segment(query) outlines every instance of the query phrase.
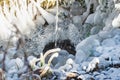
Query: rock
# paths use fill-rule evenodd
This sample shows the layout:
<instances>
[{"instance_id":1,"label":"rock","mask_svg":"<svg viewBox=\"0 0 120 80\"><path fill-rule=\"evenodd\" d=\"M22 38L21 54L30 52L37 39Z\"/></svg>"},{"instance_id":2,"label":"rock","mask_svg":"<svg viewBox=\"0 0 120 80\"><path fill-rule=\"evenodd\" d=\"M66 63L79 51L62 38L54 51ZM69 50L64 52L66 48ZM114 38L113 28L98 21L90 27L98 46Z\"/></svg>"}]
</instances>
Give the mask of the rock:
<instances>
[{"instance_id":1,"label":"rock","mask_svg":"<svg viewBox=\"0 0 120 80\"><path fill-rule=\"evenodd\" d=\"M19 74L23 74L24 73L28 70L28 66L24 66L20 69L19 69L17 73Z\"/></svg>"},{"instance_id":2,"label":"rock","mask_svg":"<svg viewBox=\"0 0 120 80\"><path fill-rule=\"evenodd\" d=\"M6 77L5 80L12 80L14 79L10 77Z\"/></svg>"},{"instance_id":3,"label":"rock","mask_svg":"<svg viewBox=\"0 0 120 80\"><path fill-rule=\"evenodd\" d=\"M89 62L84 61L81 65L82 70L86 71L86 70L88 66Z\"/></svg>"},{"instance_id":4,"label":"rock","mask_svg":"<svg viewBox=\"0 0 120 80\"><path fill-rule=\"evenodd\" d=\"M103 52L103 47L102 46L98 46L97 48L96 46L96 50L97 52L102 54Z\"/></svg>"},{"instance_id":5,"label":"rock","mask_svg":"<svg viewBox=\"0 0 120 80\"><path fill-rule=\"evenodd\" d=\"M103 24L102 20L103 20L101 16L101 11L97 11L95 14L93 20L94 18L94 23L95 25L99 25Z\"/></svg>"},{"instance_id":6,"label":"rock","mask_svg":"<svg viewBox=\"0 0 120 80\"><path fill-rule=\"evenodd\" d=\"M14 66L12 67L8 70L8 74L11 75L12 78L12 75L16 74L18 70L17 71L17 67Z\"/></svg>"},{"instance_id":7,"label":"rock","mask_svg":"<svg viewBox=\"0 0 120 80\"><path fill-rule=\"evenodd\" d=\"M114 40L115 39L109 38L111 39L107 39L103 40L102 44L101 42L102 46L110 46L108 47L113 46L117 45L116 44Z\"/></svg>"},{"instance_id":8,"label":"rock","mask_svg":"<svg viewBox=\"0 0 120 80\"><path fill-rule=\"evenodd\" d=\"M37 5L38 9L42 15L43 17L47 22L49 24L55 23L56 19L55 21L55 16L45 10L41 7Z\"/></svg>"},{"instance_id":9,"label":"rock","mask_svg":"<svg viewBox=\"0 0 120 80\"><path fill-rule=\"evenodd\" d=\"M94 24L94 19L93 21L95 14L94 13L92 14L90 14L87 18L85 22L85 23Z\"/></svg>"},{"instance_id":10,"label":"rock","mask_svg":"<svg viewBox=\"0 0 120 80\"><path fill-rule=\"evenodd\" d=\"M54 64L56 69L60 67L61 66L65 65L66 63L66 61L68 58L69 53L65 50L61 50L59 53L59 56L55 59L53 59L53 66Z\"/></svg>"},{"instance_id":11,"label":"rock","mask_svg":"<svg viewBox=\"0 0 120 80\"><path fill-rule=\"evenodd\" d=\"M17 51L16 52L16 47L12 47L14 48L10 48L7 50L8 56L8 57L12 59L14 55L15 55Z\"/></svg>"},{"instance_id":12,"label":"rock","mask_svg":"<svg viewBox=\"0 0 120 80\"><path fill-rule=\"evenodd\" d=\"M117 34L118 37L120 34L120 29L111 29L111 31L110 31L114 38Z\"/></svg>"},{"instance_id":13,"label":"rock","mask_svg":"<svg viewBox=\"0 0 120 80\"><path fill-rule=\"evenodd\" d=\"M71 43L75 43L73 44L76 45L81 41L80 39L79 32L77 28L74 24L69 24L68 30L68 34L67 32L69 40L71 40Z\"/></svg>"},{"instance_id":14,"label":"rock","mask_svg":"<svg viewBox=\"0 0 120 80\"><path fill-rule=\"evenodd\" d=\"M35 21L33 22L37 23L35 24L39 26L40 25L44 25L45 23L45 21L43 17L39 15L39 17L38 15Z\"/></svg>"},{"instance_id":15,"label":"rock","mask_svg":"<svg viewBox=\"0 0 120 80\"><path fill-rule=\"evenodd\" d=\"M15 58L17 59L13 59L9 60L10 59L6 60L5 59L6 70L14 73L14 71L17 71L23 67L24 65L23 61L19 58Z\"/></svg>"},{"instance_id":16,"label":"rock","mask_svg":"<svg viewBox=\"0 0 120 80\"><path fill-rule=\"evenodd\" d=\"M77 49L77 52L75 56L75 62L79 64L81 64L82 61L87 59L89 56L89 54L87 54L83 51L79 49L78 51Z\"/></svg>"},{"instance_id":17,"label":"rock","mask_svg":"<svg viewBox=\"0 0 120 80\"><path fill-rule=\"evenodd\" d=\"M2 62L4 55L4 53L0 52L0 64Z\"/></svg>"},{"instance_id":18,"label":"rock","mask_svg":"<svg viewBox=\"0 0 120 80\"><path fill-rule=\"evenodd\" d=\"M113 37L113 36L110 31L100 31L98 34L99 37L103 39L102 40Z\"/></svg>"},{"instance_id":19,"label":"rock","mask_svg":"<svg viewBox=\"0 0 120 80\"><path fill-rule=\"evenodd\" d=\"M78 24L82 25L82 21L81 16L73 16L73 18L72 19L74 24Z\"/></svg>"},{"instance_id":20,"label":"rock","mask_svg":"<svg viewBox=\"0 0 120 80\"><path fill-rule=\"evenodd\" d=\"M16 61L15 59L10 59L12 60L6 60L5 63L7 72L10 68L11 68L16 66L15 60Z\"/></svg>"},{"instance_id":21,"label":"rock","mask_svg":"<svg viewBox=\"0 0 120 80\"><path fill-rule=\"evenodd\" d=\"M120 35L116 35L112 38L114 39L116 44L119 45L120 45Z\"/></svg>"},{"instance_id":22,"label":"rock","mask_svg":"<svg viewBox=\"0 0 120 80\"><path fill-rule=\"evenodd\" d=\"M115 8L119 10L120 8L120 3L116 3L115 6Z\"/></svg>"},{"instance_id":23,"label":"rock","mask_svg":"<svg viewBox=\"0 0 120 80\"><path fill-rule=\"evenodd\" d=\"M70 7L70 11L73 16L81 15L84 11L84 7L83 9L81 5L78 1L77 1L73 2L73 3Z\"/></svg>"},{"instance_id":24,"label":"rock","mask_svg":"<svg viewBox=\"0 0 120 80\"><path fill-rule=\"evenodd\" d=\"M95 57L88 65L87 70L86 68L86 72L92 71L96 68L98 68L98 64L100 63L99 58Z\"/></svg>"},{"instance_id":25,"label":"rock","mask_svg":"<svg viewBox=\"0 0 120 80\"><path fill-rule=\"evenodd\" d=\"M95 77L97 78L95 79L100 80L104 80L106 76L103 74L101 74Z\"/></svg>"},{"instance_id":26,"label":"rock","mask_svg":"<svg viewBox=\"0 0 120 80\"><path fill-rule=\"evenodd\" d=\"M66 62L66 64L72 65L74 62L70 57Z\"/></svg>"},{"instance_id":27,"label":"rock","mask_svg":"<svg viewBox=\"0 0 120 80\"><path fill-rule=\"evenodd\" d=\"M119 20L120 14L118 17L114 18L113 22L112 20L112 25L115 29L116 28L120 27L120 22L119 24L120 21Z\"/></svg>"},{"instance_id":28,"label":"rock","mask_svg":"<svg viewBox=\"0 0 120 80\"><path fill-rule=\"evenodd\" d=\"M19 69L23 68L24 64L24 63L20 58L16 58L15 61L18 69Z\"/></svg>"},{"instance_id":29,"label":"rock","mask_svg":"<svg viewBox=\"0 0 120 80\"><path fill-rule=\"evenodd\" d=\"M100 45L100 43L98 39L97 38L99 37L95 36L91 36L82 41L76 46L76 50L75 61L76 62L80 64L81 64L81 61L86 60L91 54L92 56L92 51L94 51L94 48Z\"/></svg>"},{"instance_id":30,"label":"rock","mask_svg":"<svg viewBox=\"0 0 120 80\"><path fill-rule=\"evenodd\" d=\"M91 32L90 30L91 35L95 35L95 34L99 33L99 32L102 28L102 26L94 26L91 30Z\"/></svg>"}]
</instances>

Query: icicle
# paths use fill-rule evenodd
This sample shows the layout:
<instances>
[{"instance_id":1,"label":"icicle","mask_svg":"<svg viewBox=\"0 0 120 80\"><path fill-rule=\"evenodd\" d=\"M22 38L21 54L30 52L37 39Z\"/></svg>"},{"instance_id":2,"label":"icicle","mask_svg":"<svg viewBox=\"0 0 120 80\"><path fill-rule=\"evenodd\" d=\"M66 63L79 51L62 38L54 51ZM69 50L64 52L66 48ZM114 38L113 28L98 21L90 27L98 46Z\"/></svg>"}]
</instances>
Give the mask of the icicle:
<instances>
[{"instance_id":1,"label":"icicle","mask_svg":"<svg viewBox=\"0 0 120 80\"><path fill-rule=\"evenodd\" d=\"M49 13L41 7L39 6L39 2L36 3L35 1L31 0L31 1L38 9L47 22L49 24L51 24L55 22L55 16L50 13Z\"/></svg>"},{"instance_id":2,"label":"icicle","mask_svg":"<svg viewBox=\"0 0 120 80\"><path fill-rule=\"evenodd\" d=\"M59 5L58 0L56 0L56 5L57 3L56 8L57 6L56 16L56 20L55 33L55 48L57 45L57 40L58 32L57 34L58 30L58 3Z\"/></svg>"}]
</instances>

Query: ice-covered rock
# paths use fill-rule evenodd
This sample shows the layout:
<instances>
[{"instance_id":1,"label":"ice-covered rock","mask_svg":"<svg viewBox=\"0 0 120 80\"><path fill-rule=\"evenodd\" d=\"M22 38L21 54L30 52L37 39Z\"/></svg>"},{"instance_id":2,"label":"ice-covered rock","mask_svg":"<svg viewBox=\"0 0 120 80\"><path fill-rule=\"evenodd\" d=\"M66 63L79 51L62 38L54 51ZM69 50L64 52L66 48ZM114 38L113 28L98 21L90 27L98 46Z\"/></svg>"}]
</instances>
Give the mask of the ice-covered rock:
<instances>
[{"instance_id":1,"label":"ice-covered rock","mask_svg":"<svg viewBox=\"0 0 120 80\"><path fill-rule=\"evenodd\" d=\"M23 68L24 64L22 60L19 58L15 58L17 59L5 60L6 70L11 73L9 73L9 74L17 72L19 69Z\"/></svg>"},{"instance_id":2,"label":"ice-covered rock","mask_svg":"<svg viewBox=\"0 0 120 80\"><path fill-rule=\"evenodd\" d=\"M73 18L72 19L74 24L81 24L82 26L82 21L81 16L73 16Z\"/></svg>"},{"instance_id":3,"label":"ice-covered rock","mask_svg":"<svg viewBox=\"0 0 120 80\"><path fill-rule=\"evenodd\" d=\"M55 22L55 16L52 14L48 12L41 7L37 5L37 7L40 9L38 9L44 18L47 22L49 24L51 24Z\"/></svg>"},{"instance_id":4,"label":"ice-covered rock","mask_svg":"<svg viewBox=\"0 0 120 80\"><path fill-rule=\"evenodd\" d=\"M86 72L92 71L96 68L98 68L98 64L100 63L99 58L95 57L88 65L87 70L86 68Z\"/></svg>"},{"instance_id":5,"label":"ice-covered rock","mask_svg":"<svg viewBox=\"0 0 120 80\"><path fill-rule=\"evenodd\" d=\"M69 53L65 50L61 50L59 53L59 56L55 59L53 59L53 66L54 64L56 69L60 67L61 66L65 65L66 63L66 61L68 58Z\"/></svg>"},{"instance_id":6,"label":"ice-covered rock","mask_svg":"<svg viewBox=\"0 0 120 80\"><path fill-rule=\"evenodd\" d=\"M39 15L38 17L37 15L37 19L35 21L36 25L40 26L38 25L44 25L45 23L45 21L43 17Z\"/></svg>"},{"instance_id":7,"label":"ice-covered rock","mask_svg":"<svg viewBox=\"0 0 120 80\"><path fill-rule=\"evenodd\" d=\"M112 38L114 39L116 44L119 45L120 45L120 35L116 35Z\"/></svg>"},{"instance_id":8,"label":"ice-covered rock","mask_svg":"<svg viewBox=\"0 0 120 80\"><path fill-rule=\"evenodd\" d=\"M110 31L100 31L98 34L99 37L103 39L102 40L113 37L113 36Z\"/></svg>"},{"instance_id":9,"label":"ice-covered rock","mask_svg":"<svg viewBox=\"0 0 120 80\"><path fill-rule=\"evenodd\" d=\"M97 34L101 29L102 31L102 26L96 25L98 26L94 26L91 30L90 32L91 34L92 35Z\"/></svg>"},{"instance_id":10,"label":"ice-covered rock","mask_svg":"<svg viewBox=\"0 0 120 80\"><path fill-rule=\"evenodd\" d=\"M95 77L97 78L95 79L99 80L103 80L107 77L103 74L101 74Z\"/></svg>"},{"instance_id":11,"label":"ice-covered rock","mask_svg":"<svg viewBox=\"0 0 120 80\"><path fill-rule=\"evenodd\" d=\"M4 57L4 53L2 52L0 52L0 63L2 61Z\"/></svg>"},{"instance_id":12,"label":"ice-covered rock","mask_svg":"<svg viewBox=\"0 0 120 80\"><path fill-rule=\"evenodd\" d=\"M94 18L95 14L93 13L94 14L90 14L87 18L85 22L85 23L94 24Z\"/></svg>"},{"instance_id":13,"label":"ice-covered rock","mask_svg":"<svg viewBox=\"0 0 120 80\"><path fill-rule=\"evenodd\" d=\"M15 59L10 59L12 60L6 60L5 64L6 62L6 70L8 70L12 67L16 65L15 63Z\"/></svg>"},{"instance_id":14,"label":"ice-covered rock","mask_svg":"<svg viewBox=\"0 0 120 80\"><path fill-rule=\"evenodd\" d=\"M101 11L97 11L95 14L93 20L94 18L94 24L99 25L103 24L103 19L101 15L102 12Z\"/></svg>"},{"instance_id":15,"label":"ice-covered rock","mask_svg":"<svg viewBox=\"0 0 120 80\"><path fill-rule=\"evenodd\" d=\"M87 58L94 53L91 52L95 50L93 49L101 44L100 43L99 40L97 36L91 36L87 38L79 43L76 47L76 53L75 58L75 62L81 64L82 61L87 59Z\"/></svg>"},{"instance_id":16,"label":"ice-covered rock","mask_svg":"<svg viewBox=\"0 0 120 80\"><path fill-rule=\"evenodd\" d=\"M8 56L8 57L12 59L14 55L15 55L17 51L16 52L16 47L12 47L14 48L10 48L7 50Z\"/></svg>"},{"instance_id":17,"label":"ice-covered rock","mask_svg":"<svg viewBox=\"0 0 120 80\"><path fill-rule=\"evenodd\" d=\"M24 64L23 60L19 58L14 59L17 61L15 61L18 69L19 69L23 68Z\"/></svg>"},{"instance_id":18,"label":"ice-covered rock","mask_svg":"<svg viewBox=\"0 0 120 80\"><path fill-rule=\"evenodd\" d=\"M90 54L86 54L85 52L81 50L77 50L77 52L75 56L77 56L75 58L75 62L79 64L84 60L88 58Z\"/></svg>"},{"instance_id":19,"label":"ice-covered rock","mask_svg":"<svg viewBox=\"0 0 120 80\"><path fill-rule=\"evenodd\" d=\"M73 44L76 45L81 41L80 39L79 32L77 28L74 24L69 24L68 30L68 34L67 32L69 40L71 40L71 43L75 43Z\"/></svg>"},{"instance_id":20,"label":"ice-covered rock","mask_svg":"<svg viewBox=\"0 0 120 80\"><path fill-rule=\"evenodd\" d=\"M82 8L81 4L77 1L75 1L75 3L74 1L70 7L70 12L73 16L80 15L84 12L84 8Z\"/></svg>"},{"instance_id":21,"label":"ice-covered rock","mask_svg":"<svg viewBox=\"0 0 120 80\"><path fill-rule=\"evenodd\" d=\"M117 18L116 16L112 22L112 26L115 28L116 28L120 27L120 22L119 24L120 20L119 22L120 15L117 16Z\"/></svg>"},{"instance_id":22,"label":"ice-covered rock","mask_svg":"<svg viewBox=\"0 0 120 80\"><path fill-rule=\"evenodd\" d=\"M108 47L112 46L115 46L116 45L116 41L115 43L114 39L111 38L109 39L110 38L103 40L102 44L101 42L102 46L110 46Z\"/></svg>"}]
</instances>

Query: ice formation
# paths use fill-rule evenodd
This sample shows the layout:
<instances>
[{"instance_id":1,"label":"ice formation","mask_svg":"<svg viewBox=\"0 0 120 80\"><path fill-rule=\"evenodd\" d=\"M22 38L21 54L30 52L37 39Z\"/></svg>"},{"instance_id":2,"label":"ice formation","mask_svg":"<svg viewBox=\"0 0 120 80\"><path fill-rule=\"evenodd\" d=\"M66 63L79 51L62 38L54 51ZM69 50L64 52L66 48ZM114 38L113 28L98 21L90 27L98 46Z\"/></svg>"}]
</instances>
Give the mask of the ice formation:
<instances>
[{"instance_id":1,"label":"ice formation","mask_svg":"<svg viewBox=\"0 0 120 80\"><path fill-rule=\"evenodd\" d=\"M52 71L52 75L47 75L47 77L42 77L43 80L52 80L56 79L60 80L69 79L75 79L73 80L80 79L87 80L91 79L100 80L120 80L120 69L119 71L120 65L120 28L119 30L120 25L119 20L120 16L119 12L120 8L120 4L119 0L76 0L58 0L61 2L59 6L59 16L58 29L56 34L55 31L55 18L56 13L55 0L31 0L27 3L23 0L16 1L16 0L10 1L8 6L5 1L0 6L0 23L1 21L0 28L0 68L4 67L6 72L4 73L0 70L0 75L3 79L3 73L6 80L17 80L22 79L26 77L35 77L40 79L41 77L37 75L42 75L47 72ZM56 41L61 42L65 40L70 41L72 46L67 46L68 50L63 50L50 57L51 56L46 57L51 59L50 60L44 61L45 65L41 67L40 57L41 57L44 49L47 44L51 43ZM69 54L73 47L75 47L76 53L73 55ZM30 76L28 70L31 65L32 71L35 73ZM56 47L66 47L65 43ZM36 71L40 69L41 73ZM56 46L52 46L54 49ZM48 1L48 3L45 2ZM50 2L53 1L53 3Z\"/></svg>"}]
</instances>

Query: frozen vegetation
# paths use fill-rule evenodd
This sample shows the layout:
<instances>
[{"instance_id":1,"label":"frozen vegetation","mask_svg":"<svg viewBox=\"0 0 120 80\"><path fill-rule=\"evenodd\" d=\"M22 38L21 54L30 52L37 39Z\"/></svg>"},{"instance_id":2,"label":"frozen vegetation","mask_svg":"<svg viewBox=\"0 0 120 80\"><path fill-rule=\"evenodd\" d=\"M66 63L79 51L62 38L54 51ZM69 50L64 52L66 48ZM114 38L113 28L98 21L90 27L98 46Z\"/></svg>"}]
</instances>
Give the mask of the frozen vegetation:
<instances>
[{"instance_id":1,"label":"frozen vegetation","mask_svg":"<svg viewBox=\"0 0 120 80\"><path fill-rule=\"evenodd\" d=\"M120 0L0 0L0 80L120 80L120 28Z\"/></svg>"}]
</instances>

